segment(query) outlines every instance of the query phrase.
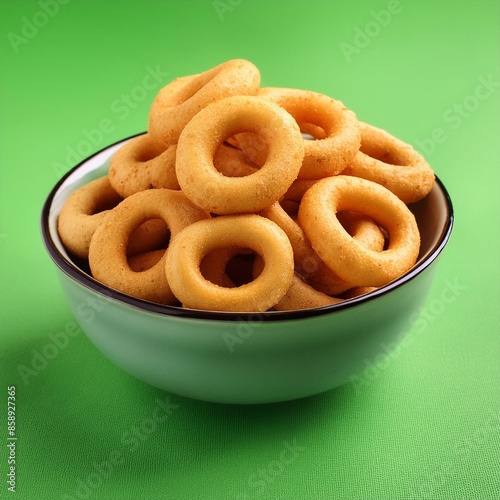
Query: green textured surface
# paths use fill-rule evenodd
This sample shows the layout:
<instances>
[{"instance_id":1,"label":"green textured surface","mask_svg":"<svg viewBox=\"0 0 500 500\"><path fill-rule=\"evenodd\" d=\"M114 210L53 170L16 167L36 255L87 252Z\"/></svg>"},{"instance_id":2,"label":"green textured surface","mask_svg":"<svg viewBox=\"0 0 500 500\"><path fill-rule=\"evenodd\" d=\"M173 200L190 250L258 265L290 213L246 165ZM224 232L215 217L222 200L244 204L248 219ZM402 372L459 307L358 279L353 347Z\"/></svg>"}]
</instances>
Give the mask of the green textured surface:
<instances>
[{"instance_id":1,"label":"green textured surface","mask_svg":"<svg viewBox=\"0 0 500 500\"><path fill-rule=\"evenodd\" d=\"M306 499L496 499L500 497L500 311L499 220L500 156L500 4L495 1L451 1L295 2L236 0L177 2L90 2L42 0L37 2L7 1L0 3L0 284L1 329L0 346L0 497L8 497L7 387L16 386L16 498L23 499ZM366 359L367 372L351 384L316 397L289 403L253 407L223 406L170 396L133 379L109 363L77 329L39 235L39 213L45 197L60 175L88 154L146 128L148 109L158 88L177 76L196 73L236 56L252 60L262 72L262 85L307 88L339 98L363 120L386 129L422 150L451 193L457 222L450 245L443 254L429 301L405 344L382 365ZM49 347L63 330L67 340L57 348ZM151 90L143 89L144 77L154 69L159 80L145 80Z\"/></svg>"}]
</instances>

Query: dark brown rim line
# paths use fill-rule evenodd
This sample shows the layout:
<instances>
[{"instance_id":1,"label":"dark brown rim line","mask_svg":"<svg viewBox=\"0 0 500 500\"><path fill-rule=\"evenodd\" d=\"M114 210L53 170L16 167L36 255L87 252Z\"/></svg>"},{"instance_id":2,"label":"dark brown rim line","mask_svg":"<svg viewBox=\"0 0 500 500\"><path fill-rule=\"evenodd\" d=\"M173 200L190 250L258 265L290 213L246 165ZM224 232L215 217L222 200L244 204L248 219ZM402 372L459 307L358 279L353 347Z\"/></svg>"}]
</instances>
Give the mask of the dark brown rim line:
<instances>
[{"instance_id":1,"label":"dark brown rim line","mask_svg":"<svg viewBox=\"0 0 500 500\"><path fill-rule=\"evenodd\" d=\"M57 249L49 230L49 214L53 199L62 183L76 170L91 159L109 148L143 134L142 132L109 145L83 160L65 174L51 190L44 203L41 215L41 233L44 245L51 258L60 270L83 286L105 297L149 312L163 315L194 319L218 321L281 321L313 317L338 311L356 306L382 296L411 280L432 264L442 251L450 238L454 223L454 212L452 202L448 192L440 179L436 175L436 181L445 196L449 213L447 223L436 245L425 259L403 276L367 295L349 299L344 302L319 308L290 311L267 311L262 313L205 311L158 304L132 297L112 289L102 284L68 261Z\"/></svg>"}]
</instances>

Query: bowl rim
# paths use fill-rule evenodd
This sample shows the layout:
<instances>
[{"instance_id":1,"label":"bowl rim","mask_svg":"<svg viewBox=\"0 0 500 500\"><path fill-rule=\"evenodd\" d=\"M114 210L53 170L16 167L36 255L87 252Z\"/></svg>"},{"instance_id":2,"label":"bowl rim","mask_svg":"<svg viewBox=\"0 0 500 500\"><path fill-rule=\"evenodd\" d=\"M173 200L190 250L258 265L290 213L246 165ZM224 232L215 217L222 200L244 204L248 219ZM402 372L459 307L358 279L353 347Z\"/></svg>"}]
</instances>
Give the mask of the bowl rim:
<instances>
[{"instance_id":1,"label":"bowl rim","mask_svg":"<svg viewBox=\"0 0 500 500\"><path fill-rule=\"evenodd\" d=\"M102 148L98 151L88 156L66 172L53 187L47 196L43 204L40 221L40 227L42 239L47 252L58 268L67 276L89 290L111 300L115 300L124 304L147 312L170 317L220 321L280 321L310 318L349 309L374 300L389 293L412 280L433 263L443 250L449 241L454 224L454 211L451 198L444 184L436 174L435 181L444 196L447 211L445 224L434 246L425 258L406 273L395 280L369 293L334 304L316 308L287 311L241 312L209 311L160 304L133 297L113 289L97 281L74 263L68 260L59 252L50 232L49 221L50 210L55 197L61 186L70 175L94 157L118 144L123 143L147 132L141 132L119 140Z\"/></svg>"}]
</instances>

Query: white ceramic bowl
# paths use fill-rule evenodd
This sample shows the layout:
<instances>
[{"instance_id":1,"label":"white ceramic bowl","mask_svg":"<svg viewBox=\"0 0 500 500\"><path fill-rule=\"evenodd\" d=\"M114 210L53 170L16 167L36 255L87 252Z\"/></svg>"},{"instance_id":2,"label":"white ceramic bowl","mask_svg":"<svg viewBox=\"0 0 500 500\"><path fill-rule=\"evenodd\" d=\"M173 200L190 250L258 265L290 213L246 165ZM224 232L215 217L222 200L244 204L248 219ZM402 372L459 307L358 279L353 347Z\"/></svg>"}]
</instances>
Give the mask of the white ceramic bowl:
<instances>
[{"instance_id":1,"label":"white ceramic bowl","mask_svg":"<svg viewBox=\"0 0 500 500\"><path fill-rule=\"evenodd\" d=\"M421 233L421 252L416 265L405 275L372 293L327 307L301 311L243 314L192 310L155 304L131 297L111 289L93 279L84 264L73 260L64 249L57 232L57 219L60 209L70 193L90 181L107 173L110 158L128 138L106 148L80 163L63 177L49 194L42 211L41 224L42 236L48 253L56 266L62 289L78 323L98 349L114 363L141 380L176 394L207 401L242 404L275 402L299 398L326 391L345 383L364 370L366 359L373 360L390 353L388 346L395 347L411 327L411 319L422 308L432 284L439 256L449 241L453 223L453 210L450 197L438 178L432 192L423 200L411 206Z\"/></svg>"}]
</instances>

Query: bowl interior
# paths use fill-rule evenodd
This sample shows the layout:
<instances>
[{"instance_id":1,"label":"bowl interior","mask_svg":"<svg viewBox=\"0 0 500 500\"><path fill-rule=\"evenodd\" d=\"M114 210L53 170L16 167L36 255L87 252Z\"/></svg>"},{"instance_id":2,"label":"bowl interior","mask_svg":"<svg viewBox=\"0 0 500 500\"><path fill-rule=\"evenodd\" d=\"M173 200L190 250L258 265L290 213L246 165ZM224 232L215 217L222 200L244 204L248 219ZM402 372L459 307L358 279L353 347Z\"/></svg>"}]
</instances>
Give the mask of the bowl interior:
<instances>
[{"instance_id":1,"label":"bowl interior","mask_svg":"<svg viewBox=\"0 0 500 500\"><path fill-rule=\"evenodd\" d=\"M58 267L65 273L85 286L101 294L123 301L132 306L144 308L155 313L212 319L243 320L248 314L192 310L173 306L165 306L134 298L111 289L93 279L91 275L86 261L74 257L67 252L59 237L57 229L57 217L63 205L72 192L89 182L108 173L110 159L121 146L135 136L118 142L104 149L85 160L71 170L58 182L49 195L43 208L41 226L43 240L48 252ZM437 177L433 189L426 198L409 206L415 216L421 235L421 244L419 257L414 267L401 277L371 293L336 304L315 309L292 311L271 311L258 314L264 320L278 320L312 316L331 312L360 304L390 291L411 279L432 263L437 257L448 242L453 225L453 209L450 197L441 181Z\"/></svg>"}]
</instances>

